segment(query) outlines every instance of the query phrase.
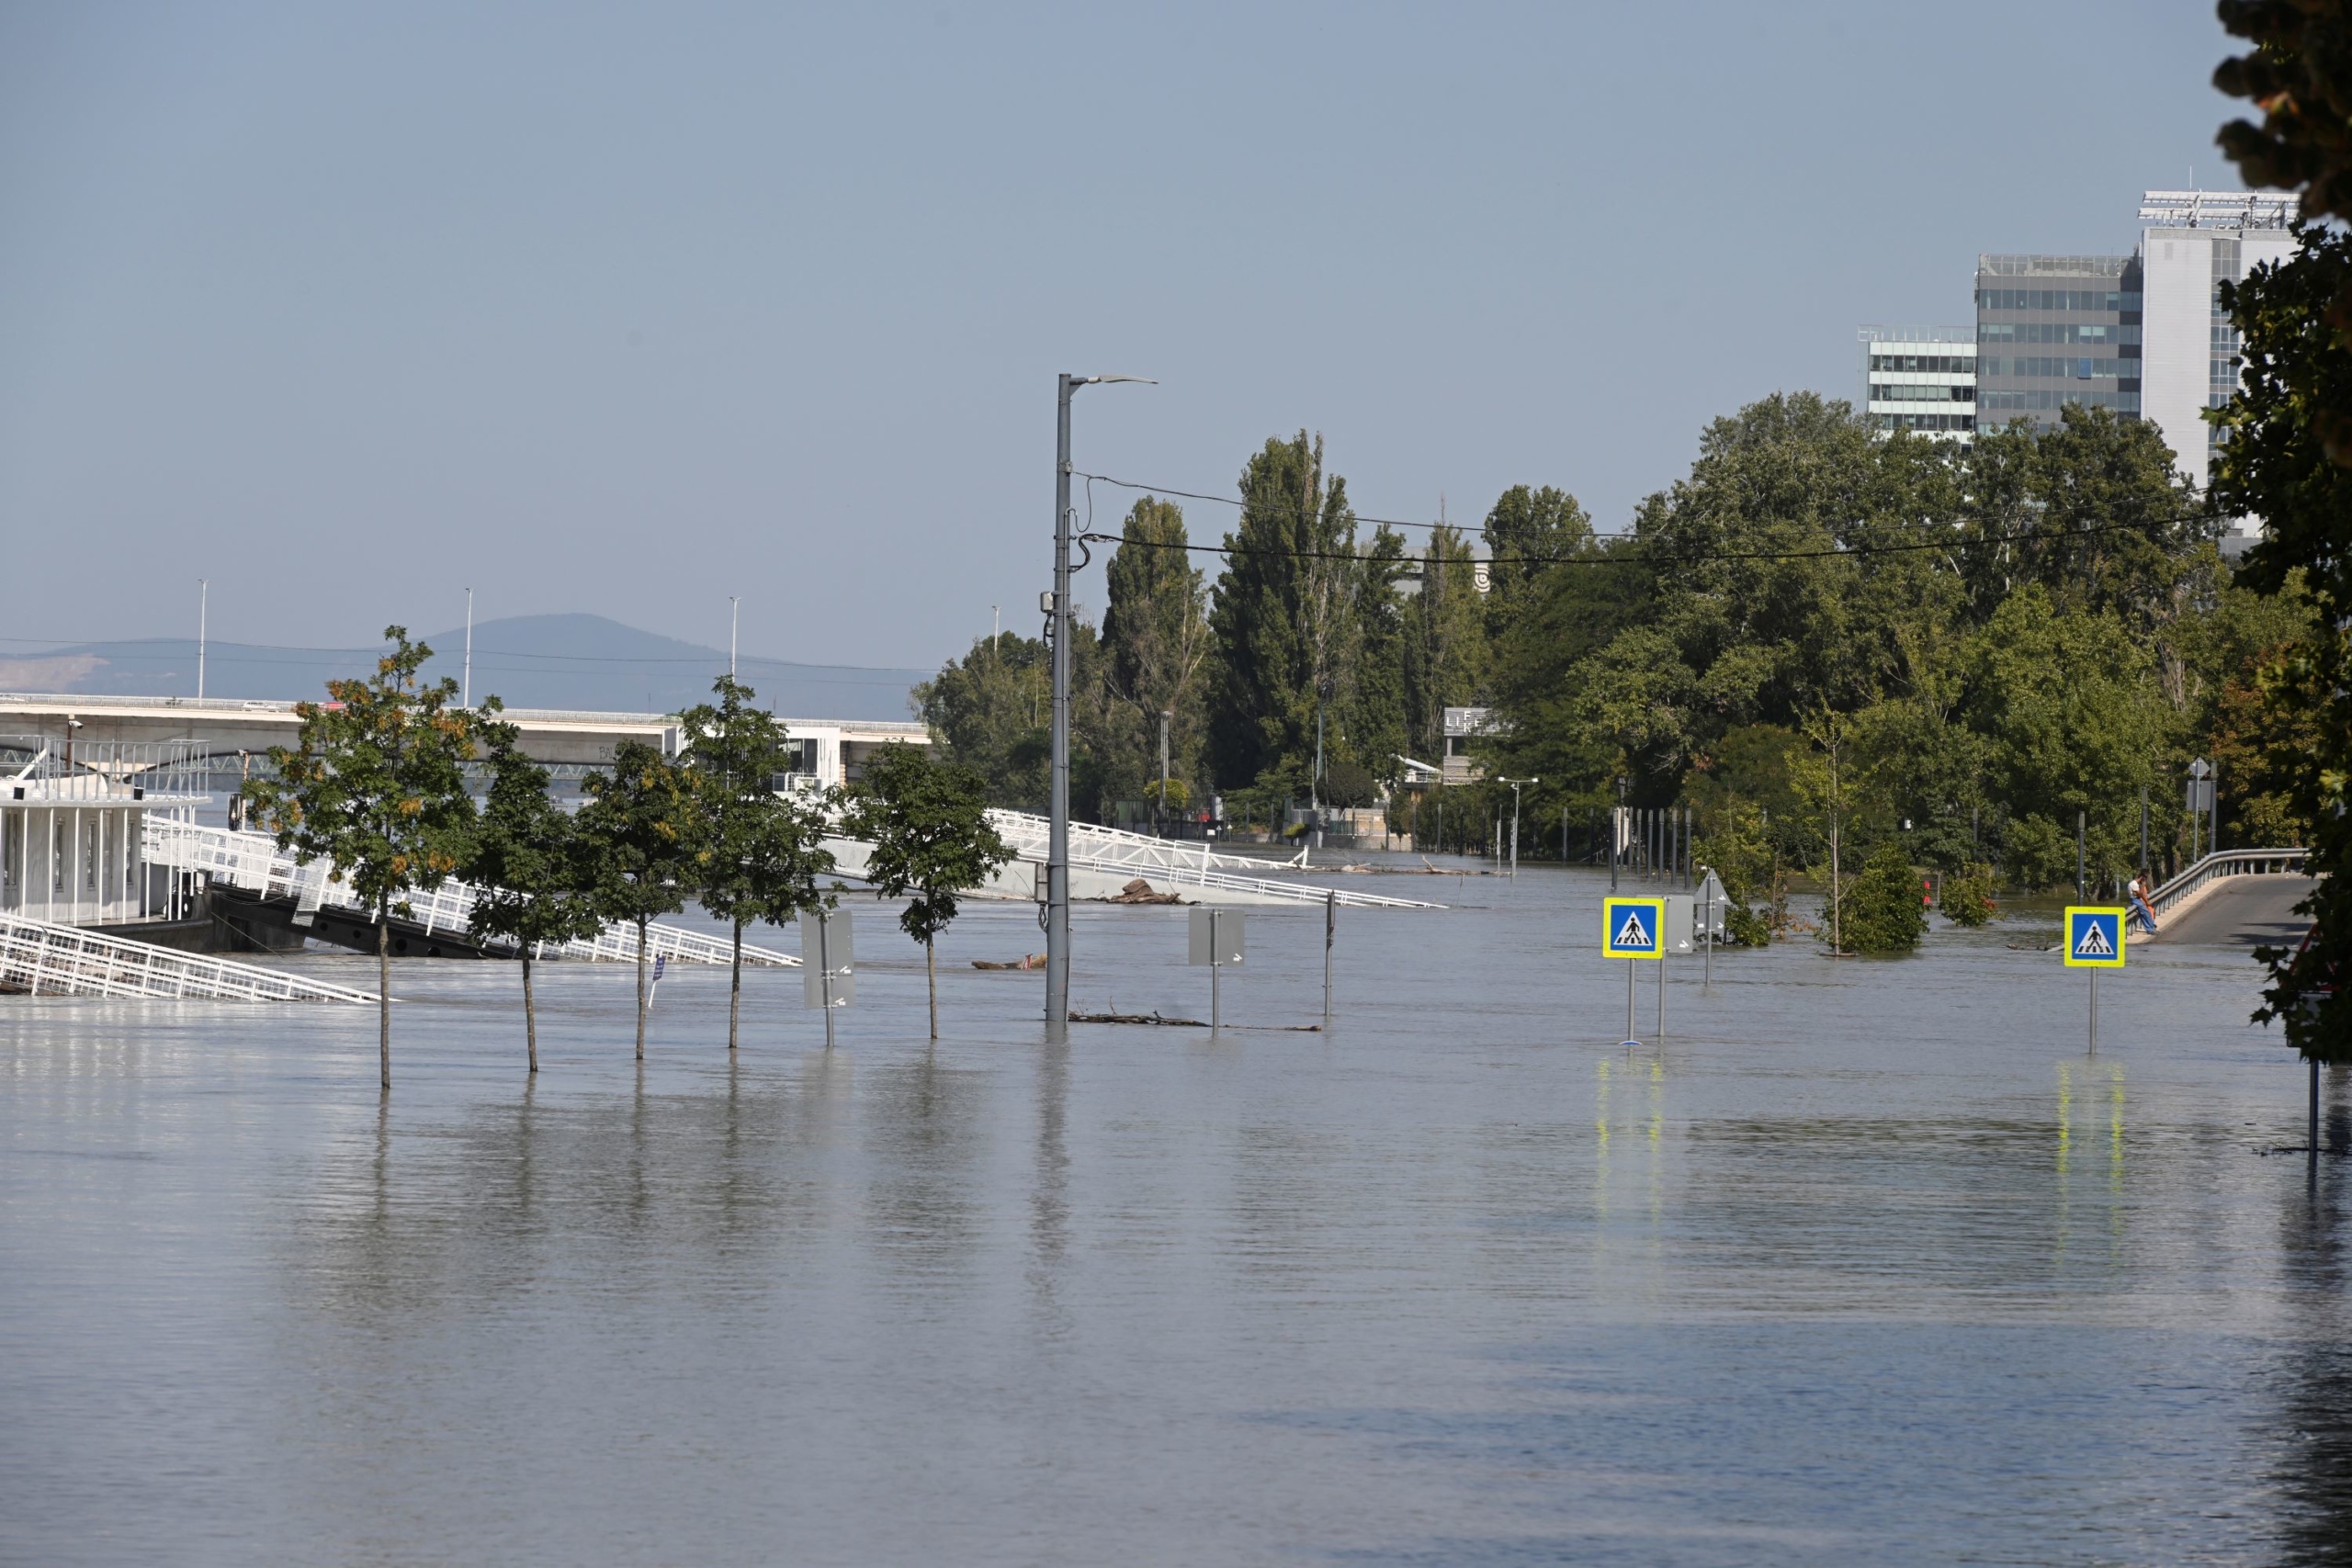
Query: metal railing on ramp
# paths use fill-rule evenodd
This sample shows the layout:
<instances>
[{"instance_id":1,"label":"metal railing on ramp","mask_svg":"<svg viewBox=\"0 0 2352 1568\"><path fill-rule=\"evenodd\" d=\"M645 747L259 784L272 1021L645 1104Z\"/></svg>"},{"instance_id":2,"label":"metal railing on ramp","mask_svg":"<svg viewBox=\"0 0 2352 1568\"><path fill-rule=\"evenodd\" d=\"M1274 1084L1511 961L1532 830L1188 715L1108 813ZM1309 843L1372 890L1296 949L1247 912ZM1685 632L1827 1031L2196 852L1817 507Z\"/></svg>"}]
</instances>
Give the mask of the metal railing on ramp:
<instances>
[{"instance_id":1,"label":"metal railing on ramp","mask_svg":"<svg viewBox=\"0 0 2352 1568\"><path fill-rule=\"evenodd\" d=\"M1070 829L1070 860L1073 866L1146 878L1159 886L1232 890L1280 901L1320 905L1333 898L1341 907L1434 909L1445 908L1440 904L1298 882L1262 874L1289 868L1280 863L1212 852L1204 842L1163 840L1114 829L1072 823ZM1050 820L1031 813L992 808L988 815L1000 834L1022 860L1043 864L1048 857Z\"/></svg>"},{"instance_id":2,"label":"metal railing on ramp","mask_svg":"<svg viewBox=\"0 0 2352 1568\"><path fill-rule=\"evenodd\" d=\"M0 989L44 995L249 1001L376 1002L375 994L328 984L292 973L203 954L190 953L80 928L0 915Z\"/></svg>"},{"instance_id":3,"label":"metal railing on ramp","mask_svg":"<svg viewBox=\"0 0 2352 1568\"><path fill-rule=\"evenodd\" d=\"M329 906L374 917L346 885L334 879L325 861L300 862L288 852L280 852L271 835L209 827L150 816L144 819L143 851L148 863L205 874L213 881L269 897L293 897L300 913ZM472 886L451 879L436 889L408 894L409 918L427 932L467 933L478 893ZM647 928L647 957L667 957L675 963L729 964L731 948L726 938L656 922ZM533 949L536 956L633 963L639 954L635 925L615 921L592 937L561 944L541 943ZM746 943L741 953L745 964L797 968L801 961L795 955Z\"/></svg>"},{"instance_id":4,"label":"metal railing on ramp","mask_svg":"<svg viewBox=\"0 0 2352 1568\"><path fill-rule=\"evenodd\" d=\"M2151 908L2160 920L2192 904L2226 878L2252 874L2271 874L2303 871L2309 852L2301 848L2274 848L2215 852L2205 856L2153 891L2148 897Z\"/></svg>"}]
</instances>

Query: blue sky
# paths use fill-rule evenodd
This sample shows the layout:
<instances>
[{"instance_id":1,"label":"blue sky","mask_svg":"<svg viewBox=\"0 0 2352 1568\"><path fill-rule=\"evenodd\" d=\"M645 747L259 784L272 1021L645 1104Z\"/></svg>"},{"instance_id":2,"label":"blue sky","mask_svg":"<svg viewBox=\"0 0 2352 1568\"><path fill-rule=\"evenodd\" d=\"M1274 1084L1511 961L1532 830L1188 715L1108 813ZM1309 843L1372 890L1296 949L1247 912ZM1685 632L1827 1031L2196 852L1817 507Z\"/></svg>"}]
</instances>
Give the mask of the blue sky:
<instances>
[{"instance_id":1,"label":"blue sky","mask_svg":"<svg viewBox=\"0 0 2352 1568\"><path fill-rule=\"evenodd\" d=\"M1964 322L1979 250L2127 251L2143 187L2233 185L2211 141L2232 108L2208 84L2230 42L2200 5L1747 5L997 6L15 5L0 10L0 657L57 640L192 630L198 577L210 578L213 633L251 642L351 645L390 623L454 625L471 583L482 616L579 610L723 645L729 594L741 594L744 647L775 658L928 666L1004 620L1027 631L1050 564L1053 375L1062 368L1158 376L1163 385L1085 392L1076 423L1080 468L1223 494L1266 435L1316 429L1365 513L1474 520L1511 482L1562 485L1611 527L1686 468L1704 422L1776 389L1854 389L1860 322ZM1214 537L1231 513L1191 503L1194 536ZM1123 501L1098 489L1096 524L1114 527Z\"/></svg>"}]
</instances>

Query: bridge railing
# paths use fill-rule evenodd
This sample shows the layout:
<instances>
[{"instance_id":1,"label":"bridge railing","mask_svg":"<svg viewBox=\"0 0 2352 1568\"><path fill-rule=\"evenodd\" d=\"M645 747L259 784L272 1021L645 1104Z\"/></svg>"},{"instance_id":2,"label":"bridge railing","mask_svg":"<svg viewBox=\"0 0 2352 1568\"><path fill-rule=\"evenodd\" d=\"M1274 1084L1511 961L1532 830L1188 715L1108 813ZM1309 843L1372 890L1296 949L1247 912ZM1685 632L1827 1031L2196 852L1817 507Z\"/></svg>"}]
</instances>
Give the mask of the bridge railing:
<instances>
[{"instance_id":1,"label":"bridge railing","mask_svg":"<svg viewBox=\"0 0 2352 1568\"><path fill-rule=\"evenodd\" d=\"M290 852L278 851L273 837L150 817L144 822L144 852L148 863L205 873L211 880L268 897L295 899L299 915L329 906L373 916L348 885L334 879L326 861L299 862ZM407 894L411 920L429 933L468 934L478 891L470 885L452 879L435 889ZM682 963L727 964L732 951L727 938L654 922L647 929L646 955ZM614 921L591 937L561 944L537 943L534 956L633 962L639 954L635 925ZM800 960L795 955L746 942L741 953L746 965L798 967Z\"/></svg>"},{"instance_id":2,"label":"bridge railing","mask_svg":"<svg viewBox=\"0 0 2352 1568\"><path fill-rule=\"evenodd\" d=\"M2159 919L2201 897L2222 880L2233 876L2303 871L2308 852L2301 848L2271 848L2216 852L2203 857L2150 893L2149 905Z\"/></svg>"},{"instance_id":3,"label":"bridge railing","mask_svg":"<svg viewBox=\"0 0 2352 1568\"><path fill-rule=\"evenodd\" d=\"M88 995L130 998L266 1001L375 1002L376 995L319 981L300 975L206 954L190 953L69 926L0 915L0 988L39 995Z\"/></svg>"}]
</instances>

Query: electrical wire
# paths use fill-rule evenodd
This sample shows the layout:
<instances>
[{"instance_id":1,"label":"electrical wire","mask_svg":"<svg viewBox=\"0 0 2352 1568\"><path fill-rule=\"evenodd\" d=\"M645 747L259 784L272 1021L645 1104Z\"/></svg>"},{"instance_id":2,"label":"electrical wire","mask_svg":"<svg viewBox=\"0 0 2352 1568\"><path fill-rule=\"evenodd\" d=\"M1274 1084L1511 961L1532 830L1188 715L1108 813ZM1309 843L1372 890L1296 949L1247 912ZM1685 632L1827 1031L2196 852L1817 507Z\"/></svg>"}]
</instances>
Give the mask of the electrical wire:
<instances>
[{"instance_id":1,"label":"electrical wire","mask_svg":"<svg viewBox=\"0 0 2352 1568\"><path fill-rule=\"evenodd\" d=\"M2081 528L2030 530L1970 536L1950 535L1931 539L1798 549L1746 551L1646 550L1555 556L1462 558L1444 563L1469 567L1501 564L1536 566L1671 566L1723 562L1814 559L1961 548L2040 540L2073 540L2103 534L2141 530L2153 525L2201 519L2191 516L2091 525ZM1095 542L1227 556L1276 557L1297 559L1325 559L1368 563L1386 558L1403 567L1431 564L1419 555L1382 558L1357 552L1276 549L1223 545L1184 545L1127 538L1115 535L1093 534L1083 536Z\"/></svg>"}]
</instances>

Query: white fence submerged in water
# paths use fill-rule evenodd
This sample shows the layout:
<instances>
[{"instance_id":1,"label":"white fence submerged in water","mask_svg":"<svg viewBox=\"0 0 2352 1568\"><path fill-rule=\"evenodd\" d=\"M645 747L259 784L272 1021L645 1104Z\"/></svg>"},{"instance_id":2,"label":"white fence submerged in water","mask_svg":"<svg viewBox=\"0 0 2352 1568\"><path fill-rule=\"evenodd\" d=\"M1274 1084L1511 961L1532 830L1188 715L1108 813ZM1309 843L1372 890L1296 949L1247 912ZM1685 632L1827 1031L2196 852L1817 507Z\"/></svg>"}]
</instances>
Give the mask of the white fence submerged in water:
<instances>
[{"instance_id":1,"label":"white fence submerged in water","mask_svg":"<svg viewBox=\"0 0 2352 1568\"><path fill-rule=\"evenodd\" d=\"M259 1001L375 1002L375 994L323 983L281 969L267 968L207 954L189 953L74 927L0 915L0 989L42 995Z\"/></svg>"},{"instance_id":2,"label":"white fence submerged in water","mask_svg":"<svg viewBox=\"0 0 2352 1568\"><path fill-rule=\"evenodd\" d=\"M1076 867L1141 877L1163 888L1190 887L1250 894L1274 900L1320 905L1334 900L1341 907L1430 909L1443 908L1443 905L1272 877L1264 873L1312 869L1296 863L1279 863L1211 851L1205 841L1166 840L1114 829L1072 823L1069 839L1071 864ZM1047 818L1023 812L992 808L988 815L1001 836L1023 862L1042 863L1047 859L1050 828Z\"/></svg>"},{"instance_id":3,"label":"white fence submerged in water","mask_svg":"<svg viewBox=\"0 0 2352 1568\"><path fill-rule=\"evenodd\" d=\"M270 835L209 827L149 816L144 822L144 853L149 863L206 874L213 881L266 897L295 898L300 912L329 906L373 917L346 885L332 879L326 862L299 863L290 852L279 851ZM433 891L411 893L406 898L412 919L428 932L466 933L478 892L470 886L452 879ZM655 922L647 929L647 957L667 957L673 962L724 964L730 961L730 942L725 938ZM633 963L639 954L636 927L616 921L592 937L562 944L537 944L535 956ZM746 943L741 952L745 964L796 968L801 961L795 955Z\"/></svg>"}]
</instances>

